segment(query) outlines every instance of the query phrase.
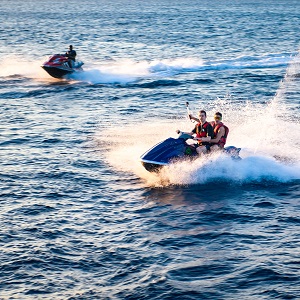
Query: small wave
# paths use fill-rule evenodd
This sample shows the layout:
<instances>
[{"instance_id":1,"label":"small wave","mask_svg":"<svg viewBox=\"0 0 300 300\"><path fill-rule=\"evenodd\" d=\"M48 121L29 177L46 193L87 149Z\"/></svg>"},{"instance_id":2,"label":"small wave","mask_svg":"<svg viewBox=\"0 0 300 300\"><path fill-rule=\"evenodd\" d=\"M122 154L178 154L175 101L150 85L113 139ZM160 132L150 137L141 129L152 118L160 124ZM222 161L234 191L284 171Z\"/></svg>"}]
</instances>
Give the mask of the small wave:
<instances>
[{"instance_id":1,"label":"small wave","mask_svg":"<svg viewBox=\"0 0 300 300\"><path fill-rule=\"evenodd\" d=\"M243 285L247 284L249 286L255 285L262 280L266 281L275 282L273 281L280 282L285 282L287 281L292 282L296 282L298 281L298 277L294 275L290 274L282 274L277 271L270 269L272 268L262 267L256 267L251 270L246 272L241 277L245 277L245 281Z\"/></svg>"},{"instance_id":2,"label":"small wave","mask_svg":"<svg viewBox=\"0 0 300 300\"><path fill-rule=\"evenodd\" d=\"M215 82L215 80L211 79L195 79L191 82L194 84L214 84Z\"/></svg>"},{"instance_id":3,"label":"small wave","mask_svg":"<svg viewBox=\"0 0 300 300\"><path fill-rule=\"evenodd\" d=\"M4 99L19 99L24 98L28 95L27 92L5 92L0 94L0 97Z\"/></svg>"},{"instance_id":4,"label":"small wave","mask_svg":"<svg viewBox=\"0 0 300 300\"><path fill-rule=\"evenodd\" d=\"M13 138L0 143L1 146L16 145L26 144L27 143L31 141L31 138L27 137L29 138Z\"/></svg>"},{"instance_id":5,"label":"small wave","mask_svg":"<svg viewBox=\"0 0 300 300\"><path fill-rule=\"evenodd\" d=\"M174 86L178 86L181 85L181 82L176 80L156 80L154 81L140 84L139 86L143 88L153 88L162 87L160 86L166 87L170 86L170 87Z\"/></svg>"},{"instance_id":6,"label":"small wave","mask_svg":"<svg viewBox=\"0 0 300 300\"><path fill-rule=\"evenodd\" d=\"M254 207L263 208L275 208L276 206L272 203L268 201L264 201L254 204Z\"/></svg>"},{"instance_id":7,"label":"small wave","mask_svg":"<svg viewBox=\"0 0 300 300\"><path fill-rule=\"evenodd\" d=\"M51 211L55 210L55 208L45 205L37 204L33 204L35 205L27 206L25 208L25 206L18 209L16 209L13 211L10 212L13 214L32 215L38 215L43 213L47 213Z\"/></svg>"},{"instance_id":8,"label":"small wave","mask_svg":"<svg viewBox=\"0 0 300 300\"><path fill-rule=\"evenodd\" d=\"M192 266L175 269L168 272L168 277L173 280L183 281L187 281L189 282L197 280L205 280L213 277L214 276L219 276L228 273L228 274L232 272L232 269L227 265L229 264L219 264L214 264L202 265L196 266Z\"/></svg>"}]
</instances>

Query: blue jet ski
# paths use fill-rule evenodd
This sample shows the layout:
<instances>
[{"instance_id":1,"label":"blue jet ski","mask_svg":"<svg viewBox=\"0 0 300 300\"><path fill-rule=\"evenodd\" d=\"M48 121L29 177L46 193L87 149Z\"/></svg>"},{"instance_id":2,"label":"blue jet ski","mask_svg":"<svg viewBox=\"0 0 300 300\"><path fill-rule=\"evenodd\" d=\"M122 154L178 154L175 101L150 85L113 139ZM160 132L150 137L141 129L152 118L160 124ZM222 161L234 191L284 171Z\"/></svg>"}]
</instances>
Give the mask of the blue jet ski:
<instances>
[{"instance_id":1,"label":"blue jet ski","mask_svg":"<svg viewBox=\"0 0 300 300\"><path fill-rule=\"evenodd\" d=\"M144 153L140 158L142 164L147 171L152 172L159 172L163 166L167 166L173 162L184 159L188 159L193 160L200 156L196 151L195 144L188 144L187 141L189 139L193 139L193 136L183 132L181 132L177 138L169 138L157 144ZM241 159L239 155L241 148L237 148L233 146L228 146L230 147L225 147L223 151L234 159Z\"/></svg>"}]
</instances>

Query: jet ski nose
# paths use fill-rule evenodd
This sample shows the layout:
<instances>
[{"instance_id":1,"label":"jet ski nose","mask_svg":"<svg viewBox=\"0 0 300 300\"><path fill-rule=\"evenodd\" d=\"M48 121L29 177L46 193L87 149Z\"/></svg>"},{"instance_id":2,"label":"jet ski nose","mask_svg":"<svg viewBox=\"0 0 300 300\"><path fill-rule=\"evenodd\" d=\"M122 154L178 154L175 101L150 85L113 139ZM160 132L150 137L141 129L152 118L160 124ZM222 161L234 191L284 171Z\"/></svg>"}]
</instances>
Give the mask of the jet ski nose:
<instances>
[{"instance_id":1,"label":"jet ski nose","mask_svg":"<svg viewBox=\"0 0 300 300\"><path fill-rule=\"evenodd\" d=\"M148 172L152 172L157 173L162 169L163 165L159 165L154 163L142 161L141 162L143 166Z\"/></svg>"}]
</instances>

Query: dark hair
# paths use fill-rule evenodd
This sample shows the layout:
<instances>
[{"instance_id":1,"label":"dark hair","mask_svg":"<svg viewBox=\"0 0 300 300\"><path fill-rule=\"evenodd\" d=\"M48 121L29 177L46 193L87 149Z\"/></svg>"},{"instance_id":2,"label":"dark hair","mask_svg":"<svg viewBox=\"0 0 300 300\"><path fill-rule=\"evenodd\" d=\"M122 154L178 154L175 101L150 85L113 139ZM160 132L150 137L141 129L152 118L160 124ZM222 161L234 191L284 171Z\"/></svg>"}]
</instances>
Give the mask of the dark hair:
<instances>
[{"instance_id":1,"label":"dark hair","mask_svg":"<svg viewBox=\"0 0 300 300\"><path fill-rule=\"evenodd\" d=\"M215 115L217 115L221 117L222 119L222 114L220 112L216 112Z\"/></svg>"},{"instance_id":2,"label":"dark hair","mask_svg":"<svg viewBox=\"0 0 300 300\"><path fill-rule=\"evenodd\" d=\"M200 110L200 113L203 113L205 116L206 118L206 111L202 110Z\"/></svg>"}]
</instances>

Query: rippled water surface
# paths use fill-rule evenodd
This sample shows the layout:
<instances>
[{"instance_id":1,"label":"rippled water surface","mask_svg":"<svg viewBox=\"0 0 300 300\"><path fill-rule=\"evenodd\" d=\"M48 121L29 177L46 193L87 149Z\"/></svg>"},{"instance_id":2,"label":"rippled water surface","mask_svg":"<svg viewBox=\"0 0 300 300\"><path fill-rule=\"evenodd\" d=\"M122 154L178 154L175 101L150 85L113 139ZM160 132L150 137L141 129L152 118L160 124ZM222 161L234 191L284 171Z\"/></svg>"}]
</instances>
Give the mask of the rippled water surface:
<instances>
[{"instance_id":1,"label":"rippled water surface","mask_svg":"<svg viewBox=\"0 0 300 300\"><path fill-rule=\"evenodd\" d=\"M299 31L300 1L277 1L185 1L151 0L146 2L121 0L68 1L68 5L60 1L35 0L27 1L3 1L0 7L0 105L1 113L0 136L0 299L240 299L300 299L300 203L300 137L299 133L300 83ZM199 109L206 109L210 121L216 111L221 111L230 130L227 143L241 148L241 161L234 161L220 154L198 159L192 163L178 161L157 174L152 174L143 169L138 159L148 148L169 137L176 137L176 129L190 131L194 126L186 116L186 100L195 115ZM40 67L50 54L65 52L72 43L80 60L84 61L84 72L61 80L52 78Z\"/></svg>"}]
</instances>

